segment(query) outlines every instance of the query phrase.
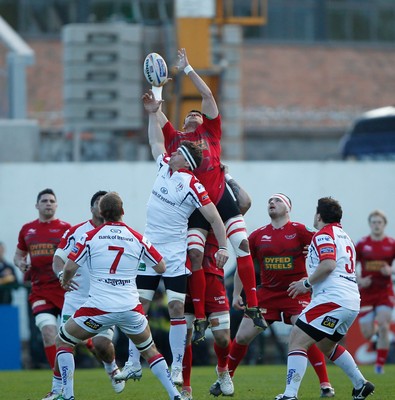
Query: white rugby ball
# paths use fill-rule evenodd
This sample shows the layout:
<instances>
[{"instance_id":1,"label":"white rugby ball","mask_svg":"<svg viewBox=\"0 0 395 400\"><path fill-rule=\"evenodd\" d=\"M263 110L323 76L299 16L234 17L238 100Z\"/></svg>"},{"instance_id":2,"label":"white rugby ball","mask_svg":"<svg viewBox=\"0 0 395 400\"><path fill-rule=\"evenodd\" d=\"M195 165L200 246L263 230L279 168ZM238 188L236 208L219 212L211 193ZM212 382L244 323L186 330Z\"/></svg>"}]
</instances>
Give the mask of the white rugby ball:
<instances>
[{"instance_id":1,"label":"white rugby ball","mask_svg":"<svg viewBox=\"0 0 395 400\"><path fill-rule=\"evenodd\" d=\"M167 65L163 57L156 53L150 53L145 58L143 67L144 75L147 80L151 85L159 87L164 85L168 77L168 70Z\"/></svg>"}]
</instances>

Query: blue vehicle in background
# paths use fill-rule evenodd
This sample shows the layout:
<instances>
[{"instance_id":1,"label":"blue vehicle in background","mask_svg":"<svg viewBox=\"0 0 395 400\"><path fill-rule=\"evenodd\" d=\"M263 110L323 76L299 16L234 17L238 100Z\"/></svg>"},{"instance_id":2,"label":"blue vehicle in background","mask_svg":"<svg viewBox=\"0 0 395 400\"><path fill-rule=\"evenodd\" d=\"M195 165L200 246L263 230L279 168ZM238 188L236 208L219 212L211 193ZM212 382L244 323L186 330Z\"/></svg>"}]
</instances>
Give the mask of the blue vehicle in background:
<instances>
[{"instance_id":1,"label":"blue vehicle in background","mask_svg":"<svg viewBox=\"0 0 395 400\"><path fill-rule=\"evenodd\" d=\"M353 123L351 127L343 137L340 142L340 147L342 159L367 160L395 160L395 107L390 106L371 110L365 113Z\"/></svg>"}]
</instances>

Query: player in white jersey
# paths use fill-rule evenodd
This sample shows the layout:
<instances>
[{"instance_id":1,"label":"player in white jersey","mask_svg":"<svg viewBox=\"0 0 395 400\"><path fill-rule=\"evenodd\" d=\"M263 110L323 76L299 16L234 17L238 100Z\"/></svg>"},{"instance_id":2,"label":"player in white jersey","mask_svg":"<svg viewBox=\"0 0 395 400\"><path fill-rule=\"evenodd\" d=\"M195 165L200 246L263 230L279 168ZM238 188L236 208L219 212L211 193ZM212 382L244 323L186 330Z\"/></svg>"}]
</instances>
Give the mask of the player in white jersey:
<instances>
[{"instance_id":1,"label":"player in white jersey","mask_svg":"<svg viewBox=\"0 0 395 400\"><path fill-rule=\"evenodd\" d=\"M219 249L216 254L217 266L222 269L228 258L226 234L224 225L218 212L208 195L203 185L197 180L192 171L200 165L202 160L202 151L198 145L189 141L182 142L178 149L169 156L165 152L164 139L162 134L155 136L149 130L149 138L152 154L158 165L158 173L147 206L147 219L145 235L163 255L166 263L167 269L162 278L167 293L170 322L169 341L172 354L172 362L171 369L173 381L178 385L182 385L182 362L185 350L187 327L184 310L187 285L187 278L190 272L186 266L187 256L187 242L188 218L197 208L211 225L219 245ZM149 268L145 266L141 266L138 273L137 282L141 302L147 312L160 281L161 277ZM129 358L122 372L114 377L118 379L141 379L140 355L135 351L133 343L129 343ZM151 113L148 118L156 118Z\"/></svg>"},{"instance_id":2,"label":"player in white jersey","mask_svg":"<svg viewBox=\"0 0 395 400\"><path fill-rule=\"evenodd\" d=\"M66 263L68 255L75 246L76 242L87 232L101 225L104 221L100 214L98 205L100 200L107 192L105 191L98 191L92 197L90 203L90 208L92 215L91 219L76 225L68 229L63 236L54 255L53 264L54 273L61 278L63 271L64 264ZM107 373L110 378L113 388L116 393L121 393L124 389L125 385L121 382L116 382L113 377L120 372L115 361L115 350L112 341L114 330L111 328L106 331L101 332L89 341L88 349L94 346L92 350L97 358L101 360ZM61 321L63 325L77 309L87 300L89 293L89 273L88 269L80 269L73 279L71 289L65 293L65 298L62 310ZM52 391L42 400L53 400L60 394L56 391ZM57 364L55 364L53 380L61 381ZM61 383L55 387L61 387Z\"/></svg>"},{"instance_id":3,"label":"player in white jersey","mask_svg":"<svg viewBox=\"0 0 395 400\"><path fill-rule=\"evenodd\" d=\"M76 344L116 325L132 340L149 364L152 371L158 378L168 393L170 400L179 400L180 396L172 380L165 360L156 348L137 292L136 281L137 269L141 262L155 269L156 273L163 273L166 267L162 256L146 238L122 222L123 202L117 193L111 192L102 197L99 204L100 212L104 220L104 224L84 235L72 250L64 267L61 279L62 287L68 291L73 284L73 278L79 269L88 269L90 278L89 296L86 301L60 329L57 338L57 358L62 377L63 391L58 400L74 400L74 389L73 385L74 369L73 349Z\"/></svg>"},{"instance_id":4,"label":"player in white jersey","mask_svg":"<svg viewBox=\"0 0 395 400\"><path fill-rule=\"evenodd\" d=\"M368 396L373 393L375 386L364 378L351 355L345 348L338 343L346 334L359 312L360 300L355 271L356 259L355 249L352 241L341 227L342 209L337 201L329 197L318 199L317 209L314 218L314 226L317 230L308 249L307 270L309 277L291 283L288 290L290 296L293 298L312 289L312 301L302 312L298 318L290 336L285 393L277 396L275 400L296 400L299 388L307 367L307 350L315 343L325 355L345 372L353 384L352 396L354 400L363 400Z\"/></svg>"}]
</instances>

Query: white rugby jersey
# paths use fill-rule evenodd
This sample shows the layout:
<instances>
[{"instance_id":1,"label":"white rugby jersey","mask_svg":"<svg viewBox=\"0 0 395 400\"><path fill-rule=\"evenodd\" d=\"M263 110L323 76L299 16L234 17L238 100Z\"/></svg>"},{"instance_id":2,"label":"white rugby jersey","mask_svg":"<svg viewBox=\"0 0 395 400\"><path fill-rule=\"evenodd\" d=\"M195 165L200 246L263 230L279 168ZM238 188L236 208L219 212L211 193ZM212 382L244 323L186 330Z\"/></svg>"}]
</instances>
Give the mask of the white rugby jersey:
<instances>
[{"instance_id":1,"label":"white rugby jersey","mask_svg":"<svg viewBox=\"0 0 395 400\"><path fill-rule=\"evenodd\" d=\"M320 295L321 303L333 302L341 306L351 310L359 310L360 306L360 297L357 282L355 269L356 265L356 254L353 242L343 230L340 224L335 223L327 225L315 234L309 247L307 261L307 271L309 276L314 273L320 262L326 259L336 260L336 269L323 281L313 285L313 299Z\"/></svg>"},{"instance_id":2,"label":"white rugby jersey","mask_svg":"<svg viewBox=\"0 0 395 400\"><path fill-rule=\"evenodd\" d=\"M163 154L157 158L158 172L147 206L147 217L146 228L144 234L152 243L162 243L187 240L188 219L194 210L210 203L211 201L205 188L196 178L191 171L184 169L172 172L168 164L170 157Z\"/></svg>"},{"instance_id":3,"label":"white rugby jersey","mask_svg":"<svg viewBox=\"0 0 395 400\"><path fill-rule=\"evenodd\" d=\"M140 261L151 267L159 263L162 257L146 238L122 222L108 222L103 225L86 233L77 243L70 253L68 257L82 268L89 268L90 284L89 297L83 306L97 308L103 311L116 312L131 310L139 304L139 297L135 281Z\"/></svg>"},{"instance_id":4,"label":"white rugby jersey","mask_svg":"<svg viewBox=\"0 0 395 400\"><path fill-rule=\"evenodd\" d=\"M89 291L89 270L86 268L79 268L73 279L78 285L78 290L69 291L65 293L65 300L69 304L74 304L76 307L84 303L88 297ZM95 227L92 222L92 219L79 224L72 227L65 232L57 248L64 252L65 256L67 257L76 244L79 239L82 238L85 233L94 229Z\"/></svg>"}]
</instances>

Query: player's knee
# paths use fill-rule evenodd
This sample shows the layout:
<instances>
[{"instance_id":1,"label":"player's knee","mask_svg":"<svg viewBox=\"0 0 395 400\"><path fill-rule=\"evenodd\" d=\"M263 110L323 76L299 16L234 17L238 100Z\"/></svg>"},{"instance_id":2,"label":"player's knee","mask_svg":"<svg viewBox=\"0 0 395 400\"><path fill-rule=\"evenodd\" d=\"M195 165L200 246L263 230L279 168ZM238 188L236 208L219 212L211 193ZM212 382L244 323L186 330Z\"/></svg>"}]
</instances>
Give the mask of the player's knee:
<instances>
[{"instance_id":1,"label":"player's knee","mask_svg":"<svg viewBox=\"0 0 395 400\"><path fill-rule=\"evenodd\" d=\"M203 260L204 253L201 251L197 249L188 249L188 255L191 262L193 272L194 271L200 269L202 264Z\"/></svg>"}]
</instances>

